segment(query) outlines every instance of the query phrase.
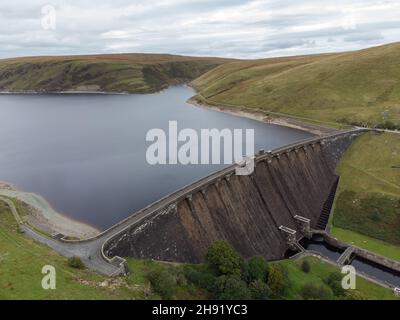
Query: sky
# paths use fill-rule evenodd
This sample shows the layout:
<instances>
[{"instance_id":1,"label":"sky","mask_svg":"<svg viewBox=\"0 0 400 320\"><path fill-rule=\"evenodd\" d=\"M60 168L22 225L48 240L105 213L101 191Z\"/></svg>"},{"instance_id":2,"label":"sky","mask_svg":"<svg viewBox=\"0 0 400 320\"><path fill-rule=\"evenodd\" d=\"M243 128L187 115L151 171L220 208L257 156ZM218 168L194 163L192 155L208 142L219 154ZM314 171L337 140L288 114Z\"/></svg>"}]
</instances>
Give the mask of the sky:
<instances>
[{"instance_id":1,"label":"sky","mask_svg":"<svg viewBox=\"0 0 400 320\"><path fill-rule=\"evenodd\" d=\"M166 53L199 56L211 56L241 58L256 58L354 50L392 42L400 41L400 0L237 0L100 0L0 0L0 58L23 56L139 52L148 53Z\"/></svg>"}]
</instances>

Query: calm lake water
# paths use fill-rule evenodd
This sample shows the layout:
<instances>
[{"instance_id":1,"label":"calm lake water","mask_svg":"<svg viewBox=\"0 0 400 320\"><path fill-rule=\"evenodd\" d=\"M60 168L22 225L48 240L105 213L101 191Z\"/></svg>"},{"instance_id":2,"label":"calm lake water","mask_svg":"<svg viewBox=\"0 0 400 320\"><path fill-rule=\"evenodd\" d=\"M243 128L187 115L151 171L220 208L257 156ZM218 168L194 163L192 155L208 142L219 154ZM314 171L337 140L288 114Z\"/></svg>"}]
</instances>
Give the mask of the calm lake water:
<instances>
[{"instance_id":1,"label":"calm lake water","mask_svg":"<svg viewBox=\"0 0 400 320\"><path fill-rule=\"evenodd\" d=\"M197 129L255 129L255 151L262 148L268 150L311 137L311 134L293 129L264 124L259 122L196 107L186 103L187 99L194 95L194 90L184 86L177 86L157 94L139 95L0 95L0 181L6 181L15 185L18 189L39 194L46 198L57 211L102 229L109 227L154 201L223 167L210 165L176 165L152 166L146 163L146 150L151 143L145 141L146 133L153 128L161 128L168 132L168 121L178 121L178 129L190 128Z\"/></svg>"}]
</instances>

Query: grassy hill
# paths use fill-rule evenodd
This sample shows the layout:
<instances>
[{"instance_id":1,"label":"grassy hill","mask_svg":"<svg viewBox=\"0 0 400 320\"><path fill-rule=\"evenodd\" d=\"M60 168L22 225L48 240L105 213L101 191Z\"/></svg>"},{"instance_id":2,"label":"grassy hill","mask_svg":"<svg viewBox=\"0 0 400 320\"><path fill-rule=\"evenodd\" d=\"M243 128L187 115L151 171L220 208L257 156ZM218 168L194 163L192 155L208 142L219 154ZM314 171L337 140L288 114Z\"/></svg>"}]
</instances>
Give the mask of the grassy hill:
<instances>
[{"instance_id":1,"label":"grassy hill","mask_svg":"<svg viewBox=\"0 0 400 320\"><path fill-rule=\"evenodd\" d=\"M320 55L267 59L252 61L239 61L225 64L210 71L193 81L193 86L199 90L199 99L212 104L245 107L280 113L323 121L353 124L360 124L365 123L371 126L395 124L400 127L400 43L387 45L354 52Z\"/></svg>"},{"instance_id":2,"label":"grassy hill","mask_svg":"<svg viewBox=\"0 0 400 320\"><path fill-rule=\"evenodd\" d=\"M368 132L356 140L350 147L341 161L337 169L338 173L341 177L338 193L335 202L332 233L339 238L347 242L352 242L359 246L400 261L400 134L388 133L377 134Z\"/></svg>"},{"instance_id":3,"label":"grassy hill","mask_svg":"<svg viewBox=\"0 0 400 320\"><path fill-rule=\"evenodd\" d=\"M142 93L154 92L165 88L172 84L176 84L193 80L202 74L229 60L214 58L201 58L167 55L141 54L120 54L116 55L108 55L49 57L31 57L0 60L0 91L30 91L49 92L75 90L80 91L106 91L119 92Z\"/></svg>"}]
</instances>

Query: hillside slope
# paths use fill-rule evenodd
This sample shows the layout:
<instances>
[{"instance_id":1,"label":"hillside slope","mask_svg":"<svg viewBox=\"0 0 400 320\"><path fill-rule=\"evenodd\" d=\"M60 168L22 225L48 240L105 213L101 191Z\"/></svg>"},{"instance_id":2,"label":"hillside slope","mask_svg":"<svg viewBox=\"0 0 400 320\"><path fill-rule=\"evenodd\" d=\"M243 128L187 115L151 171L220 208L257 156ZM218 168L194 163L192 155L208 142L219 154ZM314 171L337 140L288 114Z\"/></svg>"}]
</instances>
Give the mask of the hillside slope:
<instances>
[{"instance_id":1,"label":"hillside slope","mask_svg":"<svg viewBox=\"0 0 400 320\"><path fill-rule=\"evenodd\" d=\"M25 91L46 92L69 91L104 91L141 93L154 92L165 88L169 85L190 81L219 65L229 60L214 58L200 58L166 55L140 54L121 54L115 55L77 56L63 57L31 57L0 60L0 91L7 91L18 92Z\"/></svg>"},{"instance_id":2,"label":"hillside slope","mask_svg":"<svg viewBox=\"0 0 400 320\"><path fill-rule=\"evenodd\" d=\"M364 123L371 126L379 125L388 126L392 122L400 127L400 42L389 45L353 52L323 55L232 62L218 67L193 81L193 86L199 90L200 94L198 98L210 104L241 106L308 118L323 121L358 124Z\"/></svg>"}]
</instances>

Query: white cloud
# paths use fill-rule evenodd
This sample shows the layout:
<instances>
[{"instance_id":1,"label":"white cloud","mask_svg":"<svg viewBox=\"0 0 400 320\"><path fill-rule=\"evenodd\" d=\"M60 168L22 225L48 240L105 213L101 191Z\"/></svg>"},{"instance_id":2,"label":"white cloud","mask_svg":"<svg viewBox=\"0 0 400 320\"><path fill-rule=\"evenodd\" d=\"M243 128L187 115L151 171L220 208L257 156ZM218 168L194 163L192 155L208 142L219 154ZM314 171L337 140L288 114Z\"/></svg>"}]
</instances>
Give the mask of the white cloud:
<instances>
[{"instance_id":1,"label":"white cloud","mask_svg":"<svg viewBox=\"0 0 400 320\"><path fill-rule=\"evenodd\" d=\"M111 1L99 0L95 2L90 0L1 0L0 5L0 57L53 54L77 54L111 52L148 52L252 58L356 49L400 40L400 1L384 0L254 0L159 0L147 1L117 0ZM49 4L55 7L57 15L57 30L42 30L41 25L41 7Z\"/></svg>"}]
</instances>

